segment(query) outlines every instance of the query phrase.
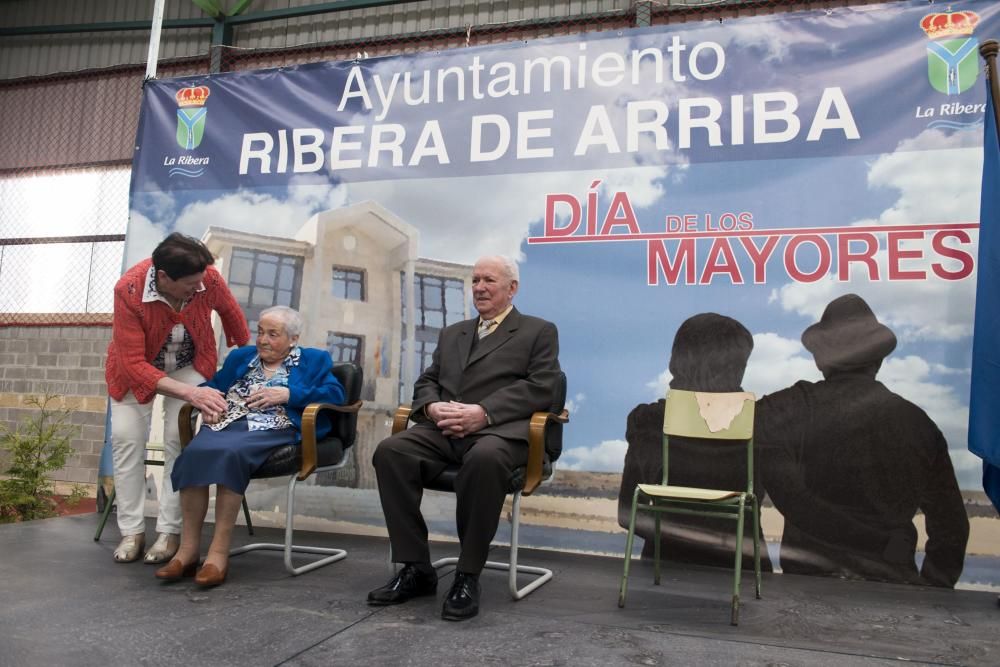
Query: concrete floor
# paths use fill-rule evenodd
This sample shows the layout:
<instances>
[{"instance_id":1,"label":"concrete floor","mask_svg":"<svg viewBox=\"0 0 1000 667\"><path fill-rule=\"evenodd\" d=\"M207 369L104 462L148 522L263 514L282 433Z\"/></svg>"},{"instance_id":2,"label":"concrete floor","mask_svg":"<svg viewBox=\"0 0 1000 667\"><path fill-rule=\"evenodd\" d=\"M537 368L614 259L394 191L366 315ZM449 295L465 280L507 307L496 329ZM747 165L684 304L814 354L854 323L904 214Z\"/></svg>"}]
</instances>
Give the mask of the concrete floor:
<instances>
[{"instance_id":1,"label":"concrete floor","mask_svg":"<svg viewBox=\"0 0 1000 667\"><path fill-rule=\"evenodd\" d=\"M765 575L762 600L753 599L750 581L746 577L740 627L729 626L729 571L667 565L661 587L653 587L651 567L645 562L634 567L626 609L616 607L621 560L553 552L523 551L521 561L553 568L555 579L527 598L515 603L508 597L504 573L484 572L481 614L469 622L453 623L440 620L440 603L453 577L444 572L437 599L421 599L398 607L375 608L365 605L366 592L387 580L386 540L364 536L305 533L296 542L347 548L348 559L295 578L284 571L280 553L252 553L233 558L227 584L204 592L190 583L162 584L154 579L152 565L114 563L110 557L119 536L111 521L100 543L91 541L98 517L93 514L0 526L0 666L125 665L426 665L435 667L492 665L878 665L894 663L1000 665L1000 614L995 593L943 590L787 575ZM281 540L280 531L259 528L257 539ZM251 541L242 527L237 527L237 542ZM452 545L439 545L434 556L446 555ZM506 558L506 550L498 547L495 559Z\"/></svg>"}]
</instances>

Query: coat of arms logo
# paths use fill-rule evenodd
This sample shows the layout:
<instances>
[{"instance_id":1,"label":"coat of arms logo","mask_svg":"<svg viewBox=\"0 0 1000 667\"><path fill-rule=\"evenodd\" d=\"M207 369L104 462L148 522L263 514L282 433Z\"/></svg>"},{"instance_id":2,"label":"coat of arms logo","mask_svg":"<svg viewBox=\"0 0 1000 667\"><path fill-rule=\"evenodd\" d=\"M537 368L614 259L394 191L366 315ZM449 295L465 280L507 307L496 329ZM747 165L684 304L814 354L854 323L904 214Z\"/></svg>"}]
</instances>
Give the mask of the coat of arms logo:
<instances>
[{"instance_id":1,"label":"coat of arms logo","mask_svg":"<svg viewBox=\"0 0 1000 667\"><path fill-rule=\"evenodd\" d=\"M178 105L177 116L178 120L176 136L178 145L185 150L193 150L199 146L204 135L207 112L205 105L210 93L208 86L186 87L178 91L175 96Z\"/></svg>"},{"instance_id":2,"label":"coat of arms logo","mask_svg":"<svg viewBox=\"0 0 1000 667\"><path fill-rule=\"evenodd\" d=\"M974 11L960 11L945 13L934 13L926 15L921 21L920 25L931 41L927 46L928 70L928 77L931 84L936 90L947 95L957 95L969 89L976 81L979 71L977 50L978 42L972 33L980 18Z\"/></svg>"}]
</instances>

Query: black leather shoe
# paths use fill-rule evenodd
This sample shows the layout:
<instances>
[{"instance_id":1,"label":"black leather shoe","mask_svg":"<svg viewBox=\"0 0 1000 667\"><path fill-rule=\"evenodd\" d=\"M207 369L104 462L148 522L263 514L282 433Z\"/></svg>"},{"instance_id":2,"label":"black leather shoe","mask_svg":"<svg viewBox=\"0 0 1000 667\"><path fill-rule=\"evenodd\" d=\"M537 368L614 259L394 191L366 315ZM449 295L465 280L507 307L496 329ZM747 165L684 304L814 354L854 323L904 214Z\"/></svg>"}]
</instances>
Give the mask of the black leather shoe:
<instances>
[{"instance_id":1,"label":"black leather shoe","mask_svg":"<svg viewBox=\"0 0 1000 667\"><path fill-rule=\"evenodd\" d=\"M406 564L389 583L370 592L367 598L368 604L383 606L403 603L414 597L434 595L437 589L437 576L436 571L424 572L414 564Z\"/></svg>"},{"instance_id":2,"label":"black leather shoe","mask_svg":"<svg viewBox=\"0 0 1000 667\"><path fill-rule=\"evenodd\" d=\"M456 572L453 584L444 602L442 613L442 618L446 620L459 621L471 618L478 614L479 607L480 587L477 575Z\"/></svg>"}]
</instances>

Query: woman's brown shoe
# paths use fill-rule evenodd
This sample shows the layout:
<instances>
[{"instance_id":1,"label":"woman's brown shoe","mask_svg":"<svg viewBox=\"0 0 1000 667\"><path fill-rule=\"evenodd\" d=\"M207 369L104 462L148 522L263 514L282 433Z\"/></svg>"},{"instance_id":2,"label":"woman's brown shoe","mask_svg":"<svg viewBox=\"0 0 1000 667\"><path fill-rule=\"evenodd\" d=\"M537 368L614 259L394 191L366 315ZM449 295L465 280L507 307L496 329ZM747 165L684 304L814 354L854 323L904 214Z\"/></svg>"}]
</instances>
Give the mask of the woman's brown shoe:
<instances>
[{"instance_id":1,"label":"woman's brown shoe","mask_svg":"<svg viewBox=\"0 0 1000 667\"><path fill-rule=\"evenodd\" d=\"M224 570L220 570L214 564L206 564L198 570L195 576L195 583L200 586L205 588L217 586L223 583L226 578L228 567Z\"/></svg>"},{"instance_id":2,"label":"woman's brown shoe","mask_svg":"<svg viewBox=\"0 0 1000 667\"><path fill-rule=\"evenodd\" d=\"M177 558L173 558L166 566L160 568L155 572L155 576L159 579L166 581L177 581L185 577L191 577L195 576L197 568L197 561L186 565L183 564L181 560Z\"/></svg>"}]
</instances>

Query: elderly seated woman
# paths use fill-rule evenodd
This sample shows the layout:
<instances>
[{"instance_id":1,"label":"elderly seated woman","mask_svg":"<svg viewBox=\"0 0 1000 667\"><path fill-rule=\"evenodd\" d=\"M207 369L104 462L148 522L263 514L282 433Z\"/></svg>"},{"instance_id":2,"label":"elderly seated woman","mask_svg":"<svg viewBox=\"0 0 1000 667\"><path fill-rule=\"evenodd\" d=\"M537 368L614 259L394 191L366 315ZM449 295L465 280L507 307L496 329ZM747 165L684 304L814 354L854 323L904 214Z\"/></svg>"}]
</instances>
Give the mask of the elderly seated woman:
<instances>
[{"instance_id":1,"label":"elderly seated woman","mask_svg":"<svg viewBox=\"0 0 1000 667\"><path fill-rule=\"evenodd\" d=\"M223 584L227 574L231 535L250 478L276 448L301 441L301 421L304 408L314 402L343 404L345 396L342 386L333 374L331 356L325 351L296 345L303 323L300 314L289 307L277 306L264 310L260 315L255 346L245 346L231 352L222 367L206 385L226 393L226 412L202 412L205 425L177 459L171 475L173 487L179 490L183 522L179 549L172 561L155 572L158 579L169 581L194 576L196 584L207 587ZM207 509L210 484L217 484L214 535L202 568L196 570L200 555L200 538ZM332 423L321 415L317 422L317 439L326 436Z\"/></svg>"}]
</instances>

